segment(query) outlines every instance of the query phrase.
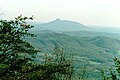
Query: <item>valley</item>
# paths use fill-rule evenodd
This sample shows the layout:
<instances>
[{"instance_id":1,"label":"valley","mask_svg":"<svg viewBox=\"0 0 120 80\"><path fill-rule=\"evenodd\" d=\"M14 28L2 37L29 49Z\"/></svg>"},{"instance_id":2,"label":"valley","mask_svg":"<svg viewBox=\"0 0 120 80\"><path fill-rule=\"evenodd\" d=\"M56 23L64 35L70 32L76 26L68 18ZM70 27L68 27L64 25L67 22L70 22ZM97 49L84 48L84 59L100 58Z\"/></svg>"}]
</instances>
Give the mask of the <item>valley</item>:
<instances>
[{"instance_id":1,"label":"valley","mask_svg":"<svg viewBox=\"0 0 120 80\"><path fill-rule=\"evenodd\" d=\"M106 74L108 74L110 68L115 67L115 65L113 59L116 57L120 57L119 53L120 47L120 42L119 37L120 39L120 34L118 33L107 32L97 31L93 31L90 29L81 24L70 21L65 21L57 20L50 22L45 24L45 23L40 25L40 28L38 24L31 32L37 34L37 37L32 38L27 38L32 45L41 50L41 53L38 53L37 56L36 61L38 62L42 62L41 57L44 57L44 54L47 53L49 54L54 53L54 49L55 47L59 47L64 49L64 54L71 55L71 53L73 57L73 61L76 74L74 74L78 76L82 75L81 70L85 68L86 72L85 75L87 76L87 80L101 80L101 76L100 70L102 70L102 69L106 71ZM67 25L67 29L66 27ZM77 29L76 27L77 25ZM63 25L60 25L61 24ZM79 30L80 29L82 30Z\"/></svg>"}]
</instances>

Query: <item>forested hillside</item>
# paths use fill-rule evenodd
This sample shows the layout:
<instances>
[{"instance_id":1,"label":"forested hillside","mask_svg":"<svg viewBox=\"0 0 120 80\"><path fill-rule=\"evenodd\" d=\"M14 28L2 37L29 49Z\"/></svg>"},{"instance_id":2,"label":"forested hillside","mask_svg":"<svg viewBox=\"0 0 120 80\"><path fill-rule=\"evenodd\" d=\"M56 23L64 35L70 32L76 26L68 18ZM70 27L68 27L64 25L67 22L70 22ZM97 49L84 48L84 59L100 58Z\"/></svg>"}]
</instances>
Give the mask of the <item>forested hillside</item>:
<instances>
[{"instance_id":1,"label":"forested hillside","mask_svg":"<svg viewBox=\"0 0 120 80\"><path fill-rule=\"evenodd\" d=\"M16 79L17 80L23 79L24 80L32 80L34 79L39 80L37 79L44 80L73 80L77 79L82 80L100 80L104 78L107 80L107 78L102 74L110 75L111 75L113 80L117 77L111 72L109 73L109 69L112 68L115 70L115 66L114 61L118 61L116 62L119 63L118 59L113 57L120 57L120 44L119 33L111 33L99 31L94 31L87 27L79 23L70 21L62 20L57 19L57 20L42 24L38 24L40 25L34 27L29 24L25 21L28 19L32 20L34 18L32 17L23 17L21 16L23 15L19 16L13 20L9 21L5 20L1 20L0 23L1 28L0 29L1 36L0 45L0 79L7 80L7 79L12 80ZM105 70L105 73L101 72L101 70ZM42 29L42 27L46 27L46 29ZM68 28L67 31L63 29ZM78 31L77 27L79 27ZM59 24L59 26L56 25ZM28 30L31 29L30 31Z\"/></svg>"},{"instance_id":2,"label":"forested hillside","mask_svg":"<svg viewBox=\"0 0 120 80\"><path fill-rule=\"evenodd\" d=\"M63 48L65 52L67 55L71 55L72 54L74 62L74 65L77 72L79 73L81 69L79 68L83 68L85 67L87 71L86 72L86 76L88 76L88 79L95 79L95 80L101 77L100 74L101 74L100 71L102 69L104 69L108 71L109 69L110 68L114 66L114 62L113 59L116 55L117 57L119 56L120 40L116 38L115 38L111 36L116 34L109 34L111 35L104 33L100 34L99 32L95 32L90 34L90 33L88 30L89 35L86 35L86 32L88 31L78 31L80 32L75 35L75 32L65 32L57 33L53 31L48 31L43 30L45 31L35 32L36 34L37 32L37 37L33 38L34 39L28 38L27 38L35 47L40 48L43 54L37 54L38 56L36 60L37 62L41 61L40 56L44 54L45 53L53 52L53 50L56 46L59 47ZM77 74L76 74L76 75L80 76Z\"/></svg>"}]
</instances>

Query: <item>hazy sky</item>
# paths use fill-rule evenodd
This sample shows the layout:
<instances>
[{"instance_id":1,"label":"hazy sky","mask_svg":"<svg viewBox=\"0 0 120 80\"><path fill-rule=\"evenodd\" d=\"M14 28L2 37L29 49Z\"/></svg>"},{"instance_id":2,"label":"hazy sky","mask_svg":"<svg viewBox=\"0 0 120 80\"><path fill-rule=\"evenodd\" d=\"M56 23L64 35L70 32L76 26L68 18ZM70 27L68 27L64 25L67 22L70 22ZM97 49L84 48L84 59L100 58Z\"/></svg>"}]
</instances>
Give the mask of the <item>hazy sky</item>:
<instances>
[{"instance_id":1,"label":"hazy sky","mask_svg":"<svg viewBox=\"0 0 120 80\"><path fill-rule=\"evenodd\" d=\"M0 11L4 11L4 14L2 15L0 15L0 18L11 19L21 14L25 16L29 16L34 15L35 17L34 21L45 22L47 22L53 20L57 18L68 20L76 21L82 23L82 24L91 25L98 25L107 26L120 27L120 0L0 0L0 9L3 9Z\"/></svg>"}]
</instances>

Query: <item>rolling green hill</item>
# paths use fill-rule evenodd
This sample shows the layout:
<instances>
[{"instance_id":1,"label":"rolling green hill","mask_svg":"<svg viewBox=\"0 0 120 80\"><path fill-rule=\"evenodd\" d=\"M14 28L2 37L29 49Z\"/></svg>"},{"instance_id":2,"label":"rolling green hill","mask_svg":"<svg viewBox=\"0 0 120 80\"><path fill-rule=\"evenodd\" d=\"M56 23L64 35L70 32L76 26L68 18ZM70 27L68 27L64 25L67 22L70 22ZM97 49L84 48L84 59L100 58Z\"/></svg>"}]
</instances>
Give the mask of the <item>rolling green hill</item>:
<instances>
[{"instance_id":1,"label":"rolling green hill","mask_svg":"<svg viewBox=\"0 0 120 80\"><path fill-rule=\"evenodd\" d=\"M32 44L37 48L41 50L41 53L37 53L35 61L38 62L39 62L43 61L44 57L44 56L46 53L50 54L54 52L55 45L64 49L64 54L68 55L68 56L72 54L73 58L73 61L75 69L75 76L78 76L76 77L83 75L82 73L82 69L84 71L85 69L85 76L83 77L88 77L88 78L84 80L101 80L101 77L100 70L103 69L108 73L109 68L113 67L114 66L114 62L113 59L116 55L116 57L120 57L120 35L119 33L111 32L111 29L110 31L106 28L107 29L101 28L103 29L99 28L97 29L87 27L84 25L76 22L65 20L56 19L56 20L48 22L49 23L35 23L35 27L30 31L37 34L37 37L31 38L25 38Z\"/></svg>"},{"instance_id":2,"label":"rolling green hill","mask_svg":"<svg viewBox=\"0 0 120 80\"><path fill-rule=\"evenodd\" d=\"M116 39L108 37L102 36L98 36L96 37L95 37L91 39L90 40L91 43L95 45L103 48L112 49L118 49L119 51L120 47L120 41Z\"/></svg>"},{"instance_id":3,"label":"rolling green hill","mask_svg":"<svg viewBox=\"0 0 120 80\"><path fill-rule=\"evenodd\" d=\"M56 45L57 46L62 47L67 55L72 54L74 58L74 64L76 68L76 69L78 73L81 69L77 68L79 67L83 67L83 66L87 67L88 72L86 74L90 79L92 78L96 78L100 77L100 75L99 70L103 68L103 69L107 69L106 70L114 65L113 60L114 56L119 56L119 54L117 53L119 50L120 44L120 40L118 40L114 38L106 36L96 36L89 36L89 35L84 37L82 36L77 36L82 34L78 34L75 36L66 34L64 32L62 33L58 33L51 31L42 31L44 32L40 31L42 32L35 32L37 33L37 37L31 38L26 38L37 48L39 48L42 52L37 55L37 61L41 60L41 56L44 56L44 53L53 53L53 51ZM92 73L89 73L90 72Z\"/></svg>"}]
</instances>

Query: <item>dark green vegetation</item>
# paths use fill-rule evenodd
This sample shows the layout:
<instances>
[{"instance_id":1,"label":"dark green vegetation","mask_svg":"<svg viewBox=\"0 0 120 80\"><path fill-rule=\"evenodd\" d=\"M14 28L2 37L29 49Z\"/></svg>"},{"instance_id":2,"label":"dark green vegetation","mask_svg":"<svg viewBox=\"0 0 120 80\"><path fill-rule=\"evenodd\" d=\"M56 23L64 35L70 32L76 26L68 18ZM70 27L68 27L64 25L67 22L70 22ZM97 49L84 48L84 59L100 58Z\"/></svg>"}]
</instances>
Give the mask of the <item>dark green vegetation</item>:
<instances>
[{"instance_id":1,"label":"dark green vegetation","mask_svg":"<svg viewBox=\"0 0 120 80\"><path fill-rule=\"evenodd\" d=\"M4 20L0 20L0 80L59 80L64 79L69 80L73 77L71 77L72 73L71 59L66 59L66 58L63 52L63 49L57 48L57 46L54 50L54 53L50 56L46 55L44 61L44 63L39 63L41 62L36 63L34 60L35 54L39 53L40 51L34 48L25 38L30 37L35 37L35 35L30 33L29 32L29 28L30 30L33 26L30 25L26 23L26 20L31 20L34 18L32 17L25 17L19 16L13 20L9 20L11 21Z\"/></svg>"},{"instance_id":2,"label":"dark green vegetation","mask_svg":"<svg viewBox=\"0 0 120 80\"><path fill-rule=\"evenodd\" d=\"M0 21L0 79L5 80L20 80L18 79L27 80L103 80L101 79L108 80L109 77L113 80L115 80L118 75L114 74L115 67L113 58L116 56L117 57L119 57L120 53L120 35L117 33L108 33L97 30L93 30L79 23L74 22L65 20L60 20L58 19L54 21L42 24L37 23L33 23L35 24L35 28L33 28L30 32L35 33L33 34L29 33L29 29L33 27L25 22L28 19L33 19L32 17L28 18L29 17L24 17L20 16L13 20L9 21L3 20ZM119 74L119 67L120 61L116 58L115 59L115 60L117 64L117 70ZM113 68L109 74L109 70L111 67ZM101 71L102 68L105 71ZM34 34L38 35L36 36L36 38ZM102 77L101 75L102 72Z\"/></svg>"}]
</instances>

